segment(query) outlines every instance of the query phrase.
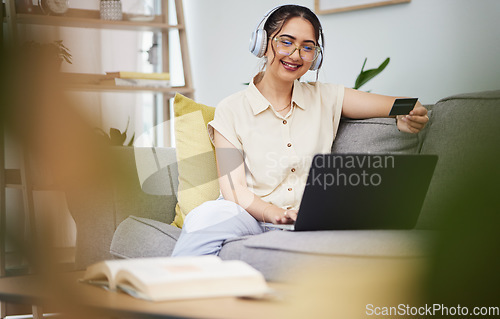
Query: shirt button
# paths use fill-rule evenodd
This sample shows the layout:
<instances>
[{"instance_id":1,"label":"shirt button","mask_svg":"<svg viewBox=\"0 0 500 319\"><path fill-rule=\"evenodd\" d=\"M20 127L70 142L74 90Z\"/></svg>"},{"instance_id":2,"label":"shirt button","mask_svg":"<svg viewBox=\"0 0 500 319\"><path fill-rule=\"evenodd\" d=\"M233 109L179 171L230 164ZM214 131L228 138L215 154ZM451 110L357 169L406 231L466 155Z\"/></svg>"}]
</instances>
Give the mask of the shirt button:
<instances>
[{"instance_id":1,"label":"shirt button","mask_svg":"<svg viewBox=\"0 0 500 319\"><path fill-rule=\"evenodd\" d=\"M288 188L288 191L292 191L292 188Z\"/></svg>"},{"instance_id":2,"label":"shirt button","mask_svg":"<svg viewBox=\"0 0 500 319\"><path fill-rule=\"evenodd\" d=\"M285 124L286 126L287 122L286 120L285 120L283 120L283 124Z\"/></svg>"},{"instance_id":3,"label":"shirt button","mask_svg":"<svg viewBox=\"0 0 500 319\"><path fill-rule=\"evenodd\" d=\"M297 169L293 168L292 167L291 172L295 172L296 170Z\"/></svg>"},{"instance_id":4,"label":"shirt button","mask_svg":"<svg viewBox=\"0 0 500 319\"><path fill-rule=\"evenodd\" d=\"M292 145L293 144L289 143L288 142L287 147L291 147Z\"/></svg>"}]
</instances>

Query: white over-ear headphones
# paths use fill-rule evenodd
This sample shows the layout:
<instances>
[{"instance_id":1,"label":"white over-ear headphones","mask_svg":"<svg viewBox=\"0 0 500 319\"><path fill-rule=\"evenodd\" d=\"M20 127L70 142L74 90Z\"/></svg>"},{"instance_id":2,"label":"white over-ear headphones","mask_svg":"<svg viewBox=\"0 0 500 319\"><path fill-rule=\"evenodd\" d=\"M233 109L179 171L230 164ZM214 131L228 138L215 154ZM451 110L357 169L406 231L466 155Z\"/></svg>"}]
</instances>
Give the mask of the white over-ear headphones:
<instances>
[{"instance_id":1,"label":"white over-ear headphones","mask_svg":"<svg viewBox=\"0 0 500 319\"><path fill-rule=\"evenodd\" d=\"M277 6L267 12L257 25L251 36L249 47L250 52L259 58L263 57L266 51L268 40L267 31L259 27L265 23L263 23L273 12L282 7L283 6ZM321 66L323 57L323 47L320 43L320 51L317 57L313 62L310 68L310 70L316 71ZM322 41L323 35L322 30L320 27L320 38Z\"/></svg>"}]
</instances>

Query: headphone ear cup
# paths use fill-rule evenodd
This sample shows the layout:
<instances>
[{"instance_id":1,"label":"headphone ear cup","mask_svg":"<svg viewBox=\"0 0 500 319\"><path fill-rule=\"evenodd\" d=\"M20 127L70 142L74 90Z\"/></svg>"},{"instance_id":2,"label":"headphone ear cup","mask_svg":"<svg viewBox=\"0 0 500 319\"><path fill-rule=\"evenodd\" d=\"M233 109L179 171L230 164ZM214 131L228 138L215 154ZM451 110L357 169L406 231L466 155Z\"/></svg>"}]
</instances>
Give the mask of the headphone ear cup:
<instances>
[{"instance_id":1,"label":"headphone ear cup","mask_svg":"<svg viewBox=\"0 0 500 319\"><path fill-rule=\"evenodd\" d=\"M256 29L252 34L252 35L249 48L251 53L260 58L264 56L267 46L267 32L263 29Z\"/></svg>"},{"instance_id":2,"label":"headphone ear cup","mask_svg":"<svg viewBox=\"0 0 500 319\"><path fill-rule=\"evenodd\" d=\"M321 50L318 55L314 62L312 64L310 68L310 70L314 71L318 70L322 63L323 56L322 54L322 50Z\"/></svg>"}]
</instances>

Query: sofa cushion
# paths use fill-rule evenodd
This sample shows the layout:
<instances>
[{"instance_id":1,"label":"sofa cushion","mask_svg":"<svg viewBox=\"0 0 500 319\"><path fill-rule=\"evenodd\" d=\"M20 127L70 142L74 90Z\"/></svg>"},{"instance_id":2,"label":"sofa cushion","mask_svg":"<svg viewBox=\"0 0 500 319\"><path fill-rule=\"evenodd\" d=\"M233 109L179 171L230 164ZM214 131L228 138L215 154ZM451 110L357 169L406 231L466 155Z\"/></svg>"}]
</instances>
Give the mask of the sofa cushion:
<instances>
[{"instance_id":1,"label":"sofa cushion","mask_svg":"<svg viewBox=\"0 0 500 319\"><path fill-rule=\"evenodd\" d=\"M430 119L430 123L426 137L421 149L422 154L437 154L439 158L422 210L417 226L419 228L435 228L444 222L442 215L443 207L456 199L458 195L456 185L463 185L469 170L482 170L481 165L475 160L484 156L495 156L495 150L499 150L500 140L500 134L498 134L498 120L500 116L500 90L457 95L442 99L435 104ZM469 185L470 190L474 191L475 185Z\"/></svg>"},{"instance_id":2,"label":"sofa cushion","mask_svg":"<svg viewBox=\"0 0 500 319\"><path fill-rule=\"evenodd\" d=\"M176 215L172 225L182 227L185 215L198 206L207 201L216 199L219 195L219 188L214 149L208 135L207 124L214 118L215 108L203 105L195 102L177 93L174 100L175 128L175 139L177 151L178 170L179 174L178 203L175 209Z\"/></svg>"},{"instance_id":3,"label":"sofa cushion","mask_svg":"<svg viewBox=\"0 0 500 319\"><path fill-rule=\"evenodd\" d=\"M433 232L421 230L354 230L344 231L341 230L337 231L312 231L300 232L278 231L270 231L258 236L252 236L245 241L244 246L254 248L288 251L300 253L320 254L329 255L383 257L399 257L422 256L426 254L425 249L432 233Z\"/></svg>"},{"instance_id":4,"label":"sofa cushion","mask_svg":"<svg viewBox=\"0 0 500 319\"><path fill-rule=\"evenodd\" d=\"M345 262L349 263L364 262L371 260L396 260L423 258L428 255L428 249L433 239L433 232L421 230L360 230L356 231L326 231L304 232L271 231L260 235L252 236L226 242L219 256L224 259L240 259L248 263L263 273L268 280L284 280L294 268L311 263L334 263Z\"/></svg>"},{"instance_id":5,"label":"sofa cushion","mask_svg":"<svg viewBox=\"0 0 500 319\"><path fill-rule=\"evenodd\" d=\"M176 242L181 232L179 228L154 220L146 218L141 218L134 216L130 216L118 226L111 241L110 252L113 256L121 258L159 257L166 256L170 256L174 248Z\"/></svg>"},{"instance_id":6,"label":"sofa cushion","mask_svg":"<svg viewBox=\"0 0 500 319\"><path fill-rule=\"evenodd\" d=\"M332 147L332 153L399 153L414 154L419 152L420 147L425 129L421 132L417 134L412 134L398 131L394 118L377 118L361 120L355 120L342 118L337 135Z\"/></svg>"}]
</instances>

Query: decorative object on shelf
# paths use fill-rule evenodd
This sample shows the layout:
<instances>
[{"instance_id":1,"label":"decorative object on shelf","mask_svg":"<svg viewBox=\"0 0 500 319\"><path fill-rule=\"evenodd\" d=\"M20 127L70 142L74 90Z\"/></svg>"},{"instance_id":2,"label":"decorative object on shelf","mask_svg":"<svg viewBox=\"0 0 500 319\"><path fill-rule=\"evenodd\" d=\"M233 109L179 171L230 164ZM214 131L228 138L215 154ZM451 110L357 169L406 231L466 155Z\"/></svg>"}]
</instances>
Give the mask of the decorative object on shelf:
<instances>
[{"instance_id":1,"label":"decorative object on shelf","mask_svg":"<svg viewBox=\"0 0 500 319\"><path fill-rule=\"evenodd\" d=\"M146 51L148 55L148 62L152 65L157 65L158 63L158 36L155 34L153 37L153 42L150 48Z\"/></svg>"},{"instance_id":2,"label":"decorative object on shelf","mask_svg":"<svg viewBox=\"0 0 500 319\"><path fill-rule=\"evenodd\" d=\"M66 13L69 8L69 0L38 0L38 4L42 12L43 13L49 15L62 15Z\"/></svg>"},{"instance_id":3,"label":"decorative object on shelf","mask_svg":"<svg viewBox=\"0 0 500 319\"><path fill-rule=\"evenodd\" d=\"M355 82L355 86L353 88L357 90L358 89L376 76L380 73L386 68L390 61L390 58L388 57L382 63L378 68L374 69L364 70L365 64L366 64L367 58L365 58L362 68Z\"/></svg>"},{"instance_id":4,"label":"decorative object on shelf","mask_svg":"<svg viewBox=\"0 0 500 319\"><path fill-rule=\"evenodd\" d=\"M342 12L369 8L382 6L403 3L407 3L412 0L348 0L350 1L342 0L315 0L315 12L318 14L325 14Z\"/></svg>"},{"instance_id":5,"label":"decorative object on shelf","mask_svg":"<svg viewBox=\"0 0 500 319\"><path fill-rule=\"evenodd\" d=\"M100 18L103 20L122 20L123 18L122 8L122 4L121 0L101 0L100 3Z\"/></svg>"},{"instance_id":6,"label":"decorative object on shelf","mask_svg":"<svg viewBox=\"0 0 500 319\"><path fill-rule=\"evenodd\" d=\"M33 13L33 5L32 0L15 0L15 4L16 10L20 13Z\"/></svg>"},{"instance_id":7,"label":"decorative object on shelf","mask_svg":"<svg viewBox=\"0 0 500 319\"><path fill-rule=\"evenodd\" d=\"M133 21L141 21L143 22L148 21L152 21L154 18L154 11L153 6L149 5L148 0L137 0L130 9L129 15L128 16L128 20Z\"/></svg>"}]
</instances>

